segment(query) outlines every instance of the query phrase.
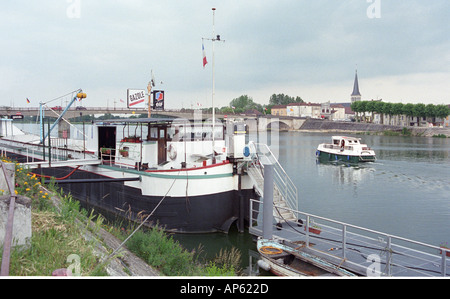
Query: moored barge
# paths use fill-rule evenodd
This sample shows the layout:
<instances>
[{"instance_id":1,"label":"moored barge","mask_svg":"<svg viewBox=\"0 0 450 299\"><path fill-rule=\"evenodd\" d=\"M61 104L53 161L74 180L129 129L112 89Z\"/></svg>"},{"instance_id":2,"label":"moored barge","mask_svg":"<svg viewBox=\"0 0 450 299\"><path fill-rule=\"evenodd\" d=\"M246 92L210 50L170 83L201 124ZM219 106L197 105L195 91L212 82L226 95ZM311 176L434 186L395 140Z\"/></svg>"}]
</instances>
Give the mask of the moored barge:
<instances>
[{"instance_id":1,"label":"moored barge","mask_svg":"<svg viewBox=\"0 0 450 299\"><path fill-rule=\"evenodd\" d=\"M54 138L47 138L52 143L50 147L37 136L32 136L22 132L13 125L11 120L2 120L0 128L2 135L0 145L7 155L33 168L33 172L48 178L54 178L64 191L71 194L83 203L98 210L120 215L132 220L141 220L151 213L150 224L157 224L168 231L179 233L227 232L232 225L236 225L242 231L248 220L249 210L249 199L258 197L251 181L246 174L248 159L244 156L245 140L245 130L239 127L243 124L231 122L213 126L208 121L192 122L185 120L153 118L112 120L94 123L84 135L83 140L65 140L63 146ZM66 161L66 166L59 166L57 161ZM36 167L46 160L46 167Z\"/></svg>"}]
</instances>

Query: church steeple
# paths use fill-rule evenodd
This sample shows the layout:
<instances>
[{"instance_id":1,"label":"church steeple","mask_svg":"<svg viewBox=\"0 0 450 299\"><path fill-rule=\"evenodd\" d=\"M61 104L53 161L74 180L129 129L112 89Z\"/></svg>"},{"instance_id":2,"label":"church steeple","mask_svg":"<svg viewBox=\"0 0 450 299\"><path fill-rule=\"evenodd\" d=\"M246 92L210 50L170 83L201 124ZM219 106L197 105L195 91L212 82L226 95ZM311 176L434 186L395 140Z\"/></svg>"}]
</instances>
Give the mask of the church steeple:
<instances>
[{"instance_id":1,"label":"church steeple","mask_svg":"<svg viewBox=\"0 0 450 299\"><path fill-rule=\"evenodd\" d=\"M352 103L356 101L360 101L361 99L361 95L359 89L359 85L358 80L357 71L356 69L355 74L354 85L352 94L351 95L351 101Z\"/></svg>"}]
</instances>

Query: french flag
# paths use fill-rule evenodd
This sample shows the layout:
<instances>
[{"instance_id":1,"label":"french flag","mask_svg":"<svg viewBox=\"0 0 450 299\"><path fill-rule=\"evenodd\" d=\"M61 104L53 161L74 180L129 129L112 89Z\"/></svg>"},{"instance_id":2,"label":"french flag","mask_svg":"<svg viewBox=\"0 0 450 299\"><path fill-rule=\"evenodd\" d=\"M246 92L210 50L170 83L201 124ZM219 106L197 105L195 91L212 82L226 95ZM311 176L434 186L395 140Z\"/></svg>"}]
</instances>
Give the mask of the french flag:
<instances>
[{"instance_id":1,"label":"french flag","mask_svg":"<svg viewBox=\"0 0 450 299\"><path fill-rule=\"evenodd\" d=\"M207 60L204 48L204 44L202 44L203 59L203 67L205 67L208 62L207 61Z\"/></svg>"}]
</instances>

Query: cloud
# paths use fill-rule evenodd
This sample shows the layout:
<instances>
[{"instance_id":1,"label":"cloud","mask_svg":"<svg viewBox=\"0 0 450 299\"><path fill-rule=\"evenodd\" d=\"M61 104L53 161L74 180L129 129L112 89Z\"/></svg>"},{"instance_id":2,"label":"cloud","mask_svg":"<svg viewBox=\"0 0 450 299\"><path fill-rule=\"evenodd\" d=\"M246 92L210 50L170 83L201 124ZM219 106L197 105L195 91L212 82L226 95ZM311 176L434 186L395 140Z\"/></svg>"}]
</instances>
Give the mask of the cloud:
<instances>
[{"instance_id":1,"label":"cloud","mask_svg":"<svg viewBox=\"0 0 450 299\"><path fill-rule=\"evenodd\" d=\"M0 54L3 58L0 64L0 91L3 95L0 104L18 103L27 97L43 99L55 97L81 87L89 94L85 105L100 106L116 99L125 98L127 88L146 87L152 68L166 95L168 107L186 106L198 102L209 103L212 85L212 42L205 40L205 49L210 63L203 70L201 47L202 38L212 38L212 7L216 7L215 20L215 34L220 34L225 43L215 43L215 59L216 95L218 105L226 105L234 98L246 93L261 103L267 103L271 93L283 93L316 101L338 99L348 101L356 66L360 75L361 92L370 97L425 99L429 101L449 102L449 93L445 86L449 78L450 46L448 36L449 5L447 0L424 1L379 0L381 5L380 18L369 18L366 13L370 3L364 0L352 1L319 0L315 1L255 1L208 1L204 0L182 1L169 0L165 1L122 0L110 1L27 1L20 0L5 2L0 13L1 38L4 46L0 48ZM79 2L79 18L71 18L67 9Z\"/></svg>"}]
</instances>

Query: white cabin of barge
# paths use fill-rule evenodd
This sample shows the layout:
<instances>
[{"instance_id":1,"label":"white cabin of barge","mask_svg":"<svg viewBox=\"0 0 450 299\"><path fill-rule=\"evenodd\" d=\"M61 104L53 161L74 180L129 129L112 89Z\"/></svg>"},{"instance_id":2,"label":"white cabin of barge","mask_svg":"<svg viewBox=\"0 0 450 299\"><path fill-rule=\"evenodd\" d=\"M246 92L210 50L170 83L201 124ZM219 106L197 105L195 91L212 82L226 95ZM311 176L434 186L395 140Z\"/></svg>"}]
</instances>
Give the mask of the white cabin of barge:
<instances>
[{"instance_id":1,"label":"white cabin of barge","mask_svg":"<svg viewBox=\"0 0 450 299\"><path fill-rule=\"evenodd\" d=\"M102 121L95 124L97 136L92 139L97 142L96 148L102 159L110 161L118 166L129 167L139 167L139 169L147 169L166 168L164 169L204 166L222 162L232 157L242 156L245 140L245 130L242 123L227 122L227 126L217 122L214 127L214 139L213 134L213 127L211 122L192 122L188 120L153 118L134 119ZM227 130L232 134L227 135Z\"/></svg>"}]
</instances>

